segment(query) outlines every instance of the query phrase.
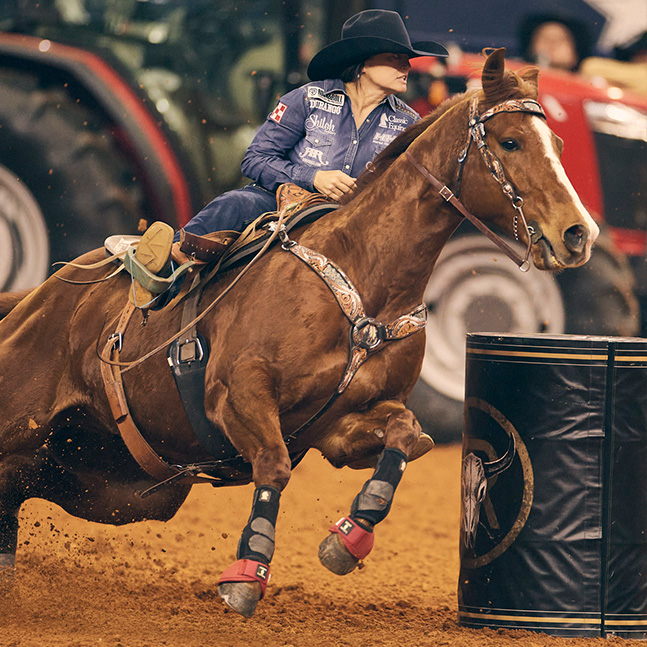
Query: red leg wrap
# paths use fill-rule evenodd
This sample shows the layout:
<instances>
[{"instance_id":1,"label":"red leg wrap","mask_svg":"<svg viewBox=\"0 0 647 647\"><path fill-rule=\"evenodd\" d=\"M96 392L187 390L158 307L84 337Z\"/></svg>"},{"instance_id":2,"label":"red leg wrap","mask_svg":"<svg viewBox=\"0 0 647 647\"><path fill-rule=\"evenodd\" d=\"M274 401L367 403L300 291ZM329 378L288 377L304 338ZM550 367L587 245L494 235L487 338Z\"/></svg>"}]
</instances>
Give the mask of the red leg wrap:
<instances>
[{"instance_id":1,"label":"red leg wrap","mask_svg":"<svg viewBox=\"0 0 647 647\"><path fill-rule=\"evenodd\" d=\"M270 578L270 567L260 562L247 559L240 559L225 570L220 577L218 584L229 582L259 582L262 590L261 599L264 597L265 591Z\"/></svg>"},{"instance_id":2,"label":"red leg wrap","mask_svg":"<svg viewBox=\"0 0 647 647\"><path fill-rule=\"evenodd\" d=\"M344 517L329 529L330 532L339 534L343 541L346 548L352 555L358 559L363 559L369 554L373 547L374 541L374 534L364 529L354 521L348 517Z\"/></svg>"}]
</instances>

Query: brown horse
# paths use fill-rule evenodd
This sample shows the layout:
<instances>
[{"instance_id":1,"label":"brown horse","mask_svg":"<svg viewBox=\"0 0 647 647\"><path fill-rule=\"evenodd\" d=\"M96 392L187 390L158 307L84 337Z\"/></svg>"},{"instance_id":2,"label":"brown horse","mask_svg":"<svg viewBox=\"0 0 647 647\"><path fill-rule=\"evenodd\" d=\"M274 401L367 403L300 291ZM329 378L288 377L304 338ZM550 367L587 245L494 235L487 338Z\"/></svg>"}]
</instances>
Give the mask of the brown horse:
<instances>
[{"instance_id":1,"label":"brown horse","mask_svg":"<svg viewBox=\"0 0 647 647\"><path fill-rule=\"evenodd\" d=\"M250 516L239 541L238 561L224 573L219 590L227 605L250 617L264 591L272 555L279 498L299 454L316 447L333 465L376 469L353 502L350 515L335 525L319 551L323 564L337 573L349 572L372 547L373 527L386 516L406 462L432 446L405 403L419 373L426 343L422 331L394 341L383 341L384 326L420 305L434 262L463 216L433 186L434 177L456 190L458 177L463 207L530 247L536 267L550 270L577 266L587 261L598 229L575 195L559 161L561 142L550 132L537 107L537 70L518 75L504 70L504 50L497 50L488 56L482 74L482 89L455 98L399 136L360 180L358 193L340 208L290 237L336 263L355 284L368 317L352 325L320 276L290 252L291 242L271 248L198 327L211 349L205 375L205 411L209 420L239 451L239 476L226 483L254 481L256 488ZM129 285L124 274L102 283L72 287L52 277L30 294L0 297L0 394L0 569L8 576L14 568L20 506L28 497L44 497L83 519L114 524L172 517L192 488L189 480L176 479L143 497L139 494L157 482L133 460L119 434L105 392L98 354L117 327ZM191 429L163 352L122 374L133 419L154 450L170 464L184 465L210 460ZM145 327L134 318L123 339L122 361L136 360L181 329L181 307L152 312ZM357 372L348 387L317 420L292 438L293 432L314 415L337 389L348 362L350 328L353 336L380 347ZM203 289L202 304L211 303L239 272L232 269ZM82 272L68 266L57 273L59 277L84 280L108 275L104 268ZM102 249L81 257L82 264L103 258ZM486 165L470 137L491 153ZM481 126L476 121L487 110L489 118ZM533 230L524 227L524 214Z\"/></svg>"}]
</instances>

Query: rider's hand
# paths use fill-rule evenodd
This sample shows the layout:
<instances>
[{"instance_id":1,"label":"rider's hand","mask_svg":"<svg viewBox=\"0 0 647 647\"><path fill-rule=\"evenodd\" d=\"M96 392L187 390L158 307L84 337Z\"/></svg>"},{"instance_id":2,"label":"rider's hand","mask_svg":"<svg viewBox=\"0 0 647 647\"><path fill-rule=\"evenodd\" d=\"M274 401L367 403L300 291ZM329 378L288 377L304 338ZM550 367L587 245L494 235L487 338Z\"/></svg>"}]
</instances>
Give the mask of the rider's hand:
<instances>
[{"instance_id":1,"label":"rider's hand","mask_svg":"<svg viewBox=\"0 0 647 647\"><path fill-rule=\"evenodd\" d=\"M325 171L321 170L315 174L313 182L314 188L319 192L328 197L338 200L346 193L354 189L356 185L355 179L338 170Z\"/></svg>"}]
</instances>

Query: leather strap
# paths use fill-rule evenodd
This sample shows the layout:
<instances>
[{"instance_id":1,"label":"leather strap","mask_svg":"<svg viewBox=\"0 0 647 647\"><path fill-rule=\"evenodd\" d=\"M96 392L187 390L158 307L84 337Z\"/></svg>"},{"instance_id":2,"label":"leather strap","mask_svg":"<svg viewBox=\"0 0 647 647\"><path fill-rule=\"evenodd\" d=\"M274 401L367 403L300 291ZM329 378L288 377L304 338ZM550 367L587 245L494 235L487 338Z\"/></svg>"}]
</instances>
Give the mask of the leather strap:
<instances>
[{"instance_id":1,"label":"leather strap","mask_svg":"<svg viewBox=\"0 0 647 647\"><path fill-rule=\"evenodd\" d=\"M529 262L522 257L513 249L499 236L490 229L477 217L467 210L465 206L458 200L450 189L439 181L406 150L403 154L406 158L429 182L443 198L453 206L478 229L500 248L512 260L521 268Z\"/></svg>"},{"instance_id":2,"label":"leather strap","mask_svg":"<svg viewBox=\"0 0 647 647\"><path fill-rule=\"evenodd\" d=\"M167 481L181 477L190 478L190 482L195 483L213 482L211 478L196 476L185 468L181 469L167 463L157 454L142 435L133 420L129 410L119 367L102 361L101 370L105 389L111 411L123 440L130 453L143 470L159 482ZM128 301L122 312L115 332L108 339L103 354L113 360L118 361L124 333L136 307Z\"/></svg>"},{"instance_id":3,"label":"leather strap","mask_svg":"<svg viewBox=\"0 0 647 647\"><path fill-rule=\"evenodd\" d=\"M374 533L367 531L349 517L347 516L341 519L335 524L329 528L329 532L334 533L339 535L349 553L359 560L364 559L372 550L374 543Z\"/></svg>"},{"instance_id":4,"label":"leather strap","mask_svg":"<svg viewBox=\"0 0 647 647\"><path fill-rule=\"evenodd\" d=\"M239 237L240 233L236 231L223 230L204 236L193 234L181 228L180 233L180 251L198 260L210 263L218 260L225 252L229 250L234 241Z\"/></svg>"}]
</instances>

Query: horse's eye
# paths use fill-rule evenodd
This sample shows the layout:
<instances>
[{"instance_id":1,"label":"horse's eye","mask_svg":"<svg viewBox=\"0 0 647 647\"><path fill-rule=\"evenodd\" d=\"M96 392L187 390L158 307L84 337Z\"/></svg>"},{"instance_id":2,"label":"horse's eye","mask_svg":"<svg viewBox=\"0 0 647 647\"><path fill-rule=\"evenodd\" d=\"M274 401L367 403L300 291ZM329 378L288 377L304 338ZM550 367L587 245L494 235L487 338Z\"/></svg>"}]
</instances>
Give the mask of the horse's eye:
<instances>
[{"instance_id":1,"label":"horse's eye","mask_svg":"<svg viewBox=\"0 0 647 647\"><path fill-rule=\"evenodd\" d=\"M519 150L520 146L516 140L512 139L508 139L499 143L504 150L509 152Z\"/></svg>"}]
</instances>

